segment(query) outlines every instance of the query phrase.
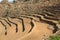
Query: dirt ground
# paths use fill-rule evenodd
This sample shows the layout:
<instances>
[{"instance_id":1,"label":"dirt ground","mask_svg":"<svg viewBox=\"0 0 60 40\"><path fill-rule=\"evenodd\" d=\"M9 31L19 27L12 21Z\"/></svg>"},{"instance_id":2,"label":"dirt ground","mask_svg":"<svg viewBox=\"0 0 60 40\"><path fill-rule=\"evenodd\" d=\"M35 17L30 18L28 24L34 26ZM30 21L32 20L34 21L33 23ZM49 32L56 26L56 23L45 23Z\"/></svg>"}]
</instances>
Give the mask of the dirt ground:
<instances>
[{"instance_id":1,"label":"dirt ground","mask_svg":"<svg viewBox=\"0 0 60 40\"><path fill-rule=\"evenodd\" d=\"M13 24L11 24L12 26L10 26L6 23L6 21L3 20L0 20L0 40L46 40L50 35L54 34L52 33L53 32L53 29L51 25L45 23L39 22L33 20L34 26L33 30L30 33L28 33L31 28L31 25L29 24L30 19L24 19L24 22L26 22L24 23L25 24L25 31L24 32L22 32L22 22L20 20L17 20L17 19L10 19L10 21L14 22L14 23L18 24L18 32L16 33L16 25ZM34 5L34 3L31 3L31 4L28 2L27 3L29 3L29 5L26 4L26 3L24 4L22 3L20 4L20 3L18 3L17 4L16 3L14 5L7 3L3 5L2 4L0 4L0 8L2 8L0 9L1 11L0 11L0 17L7 15L7 14L5 14L6 9L5 9L5 5L8 5L6 6L7 7L7 10L9 9L9 12L10 12L9 17L13 17L15 15L15 11L16 11L16 13L21 13L21 14L24 14L24 13L35 13L36 12L37 13L38 12L39 13L40 12L40 8L46 7L45 6L54 6L57 5L58 3L60 3L60 1L59 0L58 1L57 0L53 0L53 1L51 0L51 1L44 1L44 0L41 0L42 2L40 2L38 3L37 1L36 5ZM5 27L2 25L1 21L6 25L7 29L5 30ZM19 17L20 16L19 14L16 14L16 16L15 17ZM7 31L7 35L5 35L5 32ZM14 10L17 8L19 11ZM38 19L35 19L38 20ZM15 8L15 7L17 7ZM27 12L27 11L29 11ZM59 2L58 1L59 1ZM23 5L22 4L23 4ZM15 5L16 5L16 6ZM27 7L28 7L28 8ZM28 10L27 9L28 9ZM24 10L25 10L25 11ZM8 11L7 11L8 12ZM10 11L11 11L11 12ZM23 11L24 11L24 12ZM19 15L19 16L18 16ZM6 19L7 20L7 19Z\"/></svg>"},{"instance_id":2,"label":"dirt ground","mask_svg":"<svg viewBox=\"0 0 60 40\"><path fill-rule=\"evenodd\" d=\"M12 24L11 28L8 24L5 23L7 22L3 21L5 25L6 24L7 26L7 35L4 34L6 30L4 28L1 24L0 22L0 40L43 40L47 38L52 34L52 30L54 29L50 28L52 29L47 28L50 26L48 24L42 23L35 21L33 21L34 25L34 26L33 30L29 33L28 34L28 29L29 31L31 27L30 24L26 23L25 28L26 29L25 32L22 32L22 27L21 22L17 22L18 20L17 19L11 20L13 19L9 19L18 24L18 30L19 30L17 34L15 31L15 27L16 29L15 25ZM26 22L27 22L27 21L26 20Z\"/></svg>"}]
</instances>

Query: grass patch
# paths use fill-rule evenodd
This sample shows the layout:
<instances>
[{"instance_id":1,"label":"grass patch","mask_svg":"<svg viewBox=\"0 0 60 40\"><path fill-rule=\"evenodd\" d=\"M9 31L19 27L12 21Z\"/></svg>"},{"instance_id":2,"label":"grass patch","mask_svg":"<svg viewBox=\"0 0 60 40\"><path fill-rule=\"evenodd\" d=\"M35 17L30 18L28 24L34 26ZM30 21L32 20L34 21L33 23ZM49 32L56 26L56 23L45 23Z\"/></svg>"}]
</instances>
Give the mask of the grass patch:
<instances>
[{"instance_id":1,"label":"grass patch","mask_svg":"<svg viewBox=\"0 0 60 40\"><path fill-rule=\"evenodd\" d=\"M47 39L52 40L60 40L60 35L54 35L56 36L51 36Z\"/></svg>"}]
</instances>

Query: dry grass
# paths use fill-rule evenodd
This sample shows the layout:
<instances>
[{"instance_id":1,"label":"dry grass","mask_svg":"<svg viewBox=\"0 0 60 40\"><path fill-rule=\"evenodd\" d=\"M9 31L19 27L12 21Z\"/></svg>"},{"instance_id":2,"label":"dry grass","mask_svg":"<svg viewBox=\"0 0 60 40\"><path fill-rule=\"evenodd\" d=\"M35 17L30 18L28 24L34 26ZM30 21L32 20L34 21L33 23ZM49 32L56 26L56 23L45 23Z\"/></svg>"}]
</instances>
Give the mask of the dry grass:
<instances>
[{"instance_id":1,"label":"dry grass","mask_svg":"<svg viewBox=\"0 0 60 40\"><path fill-rule=\"evenodd\" d=\"M18 1L18 2L15 3L12 3L13 4L7 2L7 3L0 3L0 7L1 9L0 9L1 10L0 13L1 15L0 15L2 17L2 15L4 16L4 15L7 15L6 13L8 9L8 14L9 16L16 16L16 17L19 17L21 14L25 14L26 13L26 14L29 13L29 14L32 14L32 13L40 13L40 11L43 7L45 7L45 6L53 6L53 5L56 5L59 4L60 1L59 0L56 1L56 0L53 1L51 0L50 1L47 1L47 0L38 0L36 1L36 0L33 0L33 1L27 1L25 2L23 1L23 2ZM7 6L7 9L6 9L6 6ZM2 13L2 14L1 13ZM18 14L19 14L19 15ZM18 15L18 16L17 16Z\"/></svg>"}]
</instances>

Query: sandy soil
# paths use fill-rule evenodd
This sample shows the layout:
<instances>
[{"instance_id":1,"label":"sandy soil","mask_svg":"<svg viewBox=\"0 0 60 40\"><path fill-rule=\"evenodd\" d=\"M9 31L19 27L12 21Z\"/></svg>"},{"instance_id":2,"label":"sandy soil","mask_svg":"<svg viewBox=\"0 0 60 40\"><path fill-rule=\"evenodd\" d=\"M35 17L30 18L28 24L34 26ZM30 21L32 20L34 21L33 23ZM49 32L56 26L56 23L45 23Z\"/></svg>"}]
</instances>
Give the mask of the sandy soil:
<instances>
[{"instance_id":1,"label":"sandy soil","mask_svg":"<svg viewBox=\"0 0 60 40\"><path fill-rule=\"evenodd\" d=\"M43 40L50 36L52 33L52 29L48 29L49 25L44 23L36 22L38 21L33 21L34 25L34 26L33 30L29 33L27 32L31 29L31 25L29 23L29 19L25 19L24 23L25 21L25 30L26 31L22 32L22 26L21 21L20 21L16 19L10 19L10 21L11 21L18 24L18 30L17 34L15 28L17 27L13 24L10 24L13 26L10 27L3 19L2 21L7 27L7 35L4 34L6 30L4 28L2 24L0 22L0 40ZM26 20L27 20L27 21L26 22Z\"/></svg>"},{"instance_id":2,"label":"sandy soil","mask_svg":"<svg viewBox=\"0 0 60 40\"><path fill-rule=\"evenodd\" d=\"M16 25L13 24L11 23L12 26L10 26L4 20L0 20L1 21L6 25L7 28L7 30L5 30L4 26L1 24L1 22L0 22L0 40L44 40L47 38L51 35L53 34L52 31L53 31L53 29L51 25L45 23L39 22L33 20L34 26L33 30L30 33L28 33L31 28L30 22L31 20L30 19L24 19L24 24L25 24L25 31L24 32L22 32L22 23L21 20L18 20L18 19L10 19L10 18L9 19L10 19L10 21L14 22L14 23L18 24L18 32L16 33ZM6 10L5 10L5 7L4 7L6 4L9 4L10 6L8 6L8 9L12 12L8 15L11 16L11 17L15 15L11 13L14 13L15 11L14 11L15 9L14 8L17 7L19 10L18 12L22 14L22 13L25 13L25 11L24 10L26 10L26 13L28 13L27 11L29 11L29 13L35 13L36 12L37 13L38 12L39 13L40 12L40 8L45 7L45 6L52 6L52 5L56 5L56 4L60 3L60 1L59 2L57 0L51 1L49 2L49 1L44 2L44 0L41 0L43 2L38 3L34 6L34 3L29 5L22 4L18 3L14 5L11 5L9 3L7 3L3 5L0 4L1 7L0 8L2 8L2 9L0 13L2 13L2 14L0 14L1 17L7 15L5 13ZM30 10L25 9L25 6L27 7L28 6ZM5 35L5 32L7 31L7 35ZM38 20L39 21L39 18L36 18L36 20ZM17 5L16 7L15 5ZM21 8L20 10L19 8ZM37 4L39 4L37 5ZM37 8L37 7L39 7ZM32 8L30 9L30 8ZM31 10L32 9L32 11ZM20 16L20 15L18 14ZM11 7L10 6L11 6ZM10 7L10 8L9 7ZM4 12L3 11L4 11ZM39 11L39 12L38 11ZM7 19L6 20L7 20ZM60 31L59 32L60 32Z\"/></svg>"},{"instance_id":3,"label":"sandy soil","mask_svg":"<svg viewBox=\"0 0 60 40\"><path fill-rule=\"evenodd\" d=\"M50 25L43 23L35 22L35 27L31 33L29 33L31 34L20 39L23 40L43 40L50 36L52 34L52 30L48 29L48 26ZM19 40L19 39L18 38L18 40Z\"/></svg>"}]
</instances>

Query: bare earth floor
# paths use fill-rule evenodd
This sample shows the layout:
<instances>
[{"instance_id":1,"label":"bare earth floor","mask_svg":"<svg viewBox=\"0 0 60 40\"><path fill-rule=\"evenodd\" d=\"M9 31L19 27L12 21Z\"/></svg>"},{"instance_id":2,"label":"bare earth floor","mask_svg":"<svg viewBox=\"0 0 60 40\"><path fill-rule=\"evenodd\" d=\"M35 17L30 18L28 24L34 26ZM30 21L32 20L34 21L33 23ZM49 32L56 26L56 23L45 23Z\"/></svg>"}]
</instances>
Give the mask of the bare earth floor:
<instances>
[{"instance_id":1,"label":"bare earth floor","mask_svg":"<svg viewBox=\"0 0 60 40\"><path fill-rule=\"evenodd\" d=\"M43 40L50 36L52 34L52 30L54 29L49 29L49 27L48 29L49 25L45 23L42 23L34 21L33 20L34 26L33 30L29 33L28 32L29 29L30 31L31 25L27 23L25 23L26 25L25 26L25 30L26 31L22 32L22 26L20 22L16 22L19 20L14 19L16 20L11 20L14 22L18 24L18 30L17 34L15 28L17 27L13 24L11 24L12 26L11 27L7 24L5 23L7 22L3 21L5 25L6 24L7 26L7 35L4 34L6 30L4 28L1 24L0 22L0 40ZM27 21L26 20L26 22L27 22Z\"/></svg>"}]
</instances>

